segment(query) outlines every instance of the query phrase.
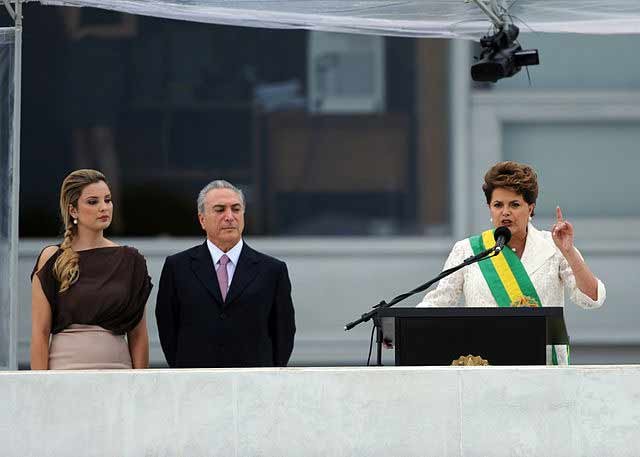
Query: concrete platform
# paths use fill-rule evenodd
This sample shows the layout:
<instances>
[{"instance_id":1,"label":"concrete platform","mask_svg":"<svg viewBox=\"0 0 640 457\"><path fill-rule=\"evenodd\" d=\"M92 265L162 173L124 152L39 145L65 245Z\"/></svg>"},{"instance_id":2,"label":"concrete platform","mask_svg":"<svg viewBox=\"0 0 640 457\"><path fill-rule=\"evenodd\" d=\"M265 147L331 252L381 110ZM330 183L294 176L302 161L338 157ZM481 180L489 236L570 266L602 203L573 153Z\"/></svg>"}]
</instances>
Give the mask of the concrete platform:
<instances>
[{"instance_id":1,"label":"concrete platform","mask_svg":"<svg viewBox=\"0 0 640 457\"><path fill-rule=\"evenodd\" d=\"M0 372L0 454L4 456L279 456L588 456L637 456L640 433L640 365L619 366L537 367L401 367L244 369L41 372Z\"/></svg>"}]
</instances>

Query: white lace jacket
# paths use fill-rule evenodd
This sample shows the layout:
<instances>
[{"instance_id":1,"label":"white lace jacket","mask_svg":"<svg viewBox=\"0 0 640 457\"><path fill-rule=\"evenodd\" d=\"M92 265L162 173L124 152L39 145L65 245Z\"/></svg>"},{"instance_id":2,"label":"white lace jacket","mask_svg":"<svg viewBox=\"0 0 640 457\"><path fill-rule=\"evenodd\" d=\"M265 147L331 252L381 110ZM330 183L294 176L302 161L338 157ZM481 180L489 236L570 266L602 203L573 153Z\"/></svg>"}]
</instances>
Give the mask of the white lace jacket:
<instances>
[{"instance_id":1,"label":"white lace jacket","mask_svg":"<svg viewBox=\"0 0 640 457\"><path fill-rule=\"evenodd\" d=\"M574 275L565 258L553 242L550 232L538 230L529 223L526 246L521 260L535 287L543 306L564 306L564 289L568 289L572 301L581 307L587 309L601 307L606 297L606 291L603 283L598 279L597 301L592 300L577 288ZM436 289L428 292L418 307L434 306L439 307L465 306L474 307L497 307L496 302L477 263L458 271L440 281ZM445 264L445 270L461 263L465 259L474 254L468 238L455 244ZM559 365L566 365L569 361L567 346L555 346ZM547 364L552 363L551 348L547 348ZM464 295L464 303L459 304L461 295Z\"/></svg>"},{"instance_id":2,"label":"white lace jacket","mask_svg":"<svg viewBox=\"0 0 640 457\"><path fill-rule=\"evenodd\" d=\"M606 291L603 283L598 279L597 301L592 300L577 288L574 275L565 258L553 242L550 232L538 230L529 223L526 245L521 261L537 291L543 306L564 306L564 288L568 289L572 301L582 308L596 308L602 305L606 297ZM464 302L461 306L478 307L496 307L497 305L477 263L456 272L440 281L437 288L427 293L423 300L418 306L424 307L428 306L445 307L458 306L460 296L464 294ZM455 244L443 268L447 269L459 264L466 258L474 254L468 238Z\"/></svg>"}]
</instances>

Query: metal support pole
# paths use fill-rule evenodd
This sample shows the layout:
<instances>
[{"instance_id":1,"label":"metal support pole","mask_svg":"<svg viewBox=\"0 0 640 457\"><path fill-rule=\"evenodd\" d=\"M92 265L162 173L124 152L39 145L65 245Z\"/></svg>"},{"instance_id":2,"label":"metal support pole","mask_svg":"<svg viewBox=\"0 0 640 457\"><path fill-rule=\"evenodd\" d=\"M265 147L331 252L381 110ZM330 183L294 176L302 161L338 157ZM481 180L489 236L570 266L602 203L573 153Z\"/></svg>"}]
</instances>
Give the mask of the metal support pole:
<instances>
[{"instance_id":1,"label":"metal support pole","mask_svg":"<svg viewBox=\"0 0 640 457\"><path fill-rule=\"evenodd\" d=\"M8 13L15 23L16 13L12 7L10 1L8 0L3 0L4 5Z\"/></svg>"},{"instance_id":2,"label":"metal support pole","mask_svg":"<svg viewBox=\"0 0 640 457\"><path fill-rule=\"evenodd\" d=\"M502 18L502 14L498 11L499 9L498 5L496 0L491 0L491 6L488 6L485 2L485 0L471 0L484 12L498 29L502 28L505 24Z\"/></svg>"},{"instance_id":3,"label":"metal support pole","mask_svg":"<svg viewBox=\"0 0 640 457\"><path fill-rule=\"evenodd\" d=\"M10 314L9 339L10 343L9 356L9 369L17 370L18 312L18 252L19 230L19 194L20 172L20 137L21 115L21 87L22 65L22 0L16 0L15 21L14 62L13 118L12 139L12 156L10 165L11 187L11 193L12 199L9 211L10 222L9 273L9 292Z\"/></svg>"}]
</instances>

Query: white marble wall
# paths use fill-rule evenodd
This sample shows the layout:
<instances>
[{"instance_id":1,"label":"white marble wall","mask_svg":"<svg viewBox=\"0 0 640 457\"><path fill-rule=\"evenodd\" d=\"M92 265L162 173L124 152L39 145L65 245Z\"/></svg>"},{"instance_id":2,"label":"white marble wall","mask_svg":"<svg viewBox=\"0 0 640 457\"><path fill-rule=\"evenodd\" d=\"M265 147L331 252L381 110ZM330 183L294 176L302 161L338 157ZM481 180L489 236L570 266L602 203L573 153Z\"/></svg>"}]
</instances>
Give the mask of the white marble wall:
<instances>
[{"instance_id":1,"label":"white marble wall","mask_svg":"<svg viewBox=\"0 0 640 457\"><path fill-rule=\"evenodd\" d=\"M113 371L95 372L0 372L0 453L4 456L190 456L404 456L637 456L640 419L636 406L640 401L640 366L605 366L573 368L532 367L424 368L323 368Z\"/></svg>"}]
</instances>

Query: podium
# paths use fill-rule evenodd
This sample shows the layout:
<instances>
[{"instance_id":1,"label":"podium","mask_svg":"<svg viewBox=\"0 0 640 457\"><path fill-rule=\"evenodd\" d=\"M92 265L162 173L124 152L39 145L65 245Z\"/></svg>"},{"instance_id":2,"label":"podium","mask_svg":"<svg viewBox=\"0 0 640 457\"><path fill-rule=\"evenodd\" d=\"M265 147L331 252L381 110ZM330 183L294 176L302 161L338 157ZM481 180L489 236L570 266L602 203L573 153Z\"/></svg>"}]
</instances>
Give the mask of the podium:
<instances>
[{"instance_id":1,"label":"podium","mask_svg":"<svg viewBox=\"0 0 640 457\"><path fill-rule=\"evenodd\" d=\"M546 365L546 346L553 344L568 344L569 341L564 320L562 307L481 308L469 307L456 307L454 308L385 308L378 312L382 329L383 338L392 342L395 349L395 365L403 366L416 365L450 365L453 360L470 354L487 360L490 365Z\"/></svg>"}]
</instances>

